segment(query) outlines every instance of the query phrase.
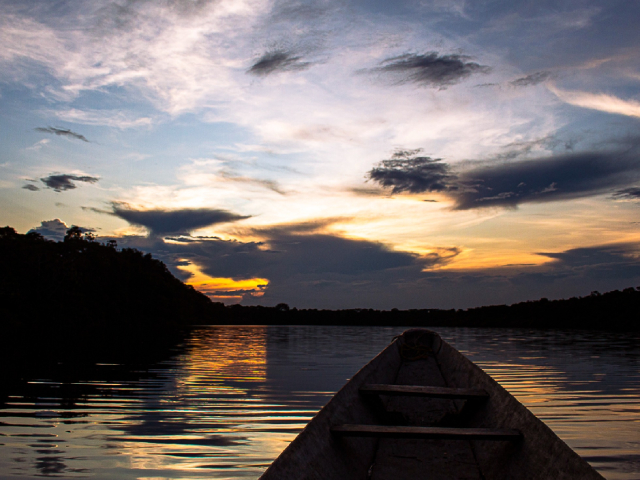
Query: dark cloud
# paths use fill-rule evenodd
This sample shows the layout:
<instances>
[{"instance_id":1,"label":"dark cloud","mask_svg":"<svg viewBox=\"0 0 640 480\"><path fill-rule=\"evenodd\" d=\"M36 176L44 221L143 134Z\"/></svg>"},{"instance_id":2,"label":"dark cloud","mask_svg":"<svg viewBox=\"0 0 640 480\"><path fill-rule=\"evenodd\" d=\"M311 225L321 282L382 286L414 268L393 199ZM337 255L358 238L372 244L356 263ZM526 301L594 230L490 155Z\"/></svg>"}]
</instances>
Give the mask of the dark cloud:
<instances>
[{"instance_id":1,"label":"dark cloud","mask_svg":"<svg viewBox=\"0 0 640 480\"><path fill-rule=\"evenodd\" d=\"M553 273L564 271L574 274L582 274L590 277L605 278L632 278L640 275L640 252L638 244L628 243L573 249L557 253L538 253L540 255L557 260L550 266Z\"/></svg>"},{"instance_id":2,"label":"dark cloud","mask_svg":"<svg viewBox=\"0 0 640 480\"><path fill-rule=\"evenodd\" d=\"M266 76L275 73L285 71L294 71L303 70L309 68L311 64L310 62L302 62L301 57L290 51L280 50L275 50L264 53L250 68L247 73L259 76Z\"/></svg>"},{"instance_id":3,"label":"dark cloud","mask_svg":"<svg viewBox=\"0 0 640 480\"><path fill-rule=\"evenodd\" d=\"M548 71L539 71L517 79L510 82L511 85L515 87L521 87L534 86L544 82L551 78L552 74Z\"/></svg>"},{"instance_id":4,"label":"dark cloud","mask_svg":"<svg viewBox=\"0 0 640 480\"><path fill-rule=\"evenodd\" d=\"M487 73L491 68L469 61L471 57L457 54L440 55L436 52L430 52L425 54L406 54L386 59L377 67L368 71L387 74L397 77L397 83L414 83L420 85L444 88L459 82L475 73Z\"/></svg>"},{"instance_id":5,"label":"dark cloud","mask_svg":"<svg viewBox=\"0 0 640 480\"><path fill-rule=\"evenodd\" d=\"M391 187L394 194L405 192L413 193L430 192L441 192L457 188L453 184L456 176L451 174L449 165L438 159L418 155L422 150L398 151L394 153L391 159L382 161L379 165L368 172L366 177L386 188Z\"/></svg>"},{"instance_id":6,"label":"dark cloud","mask_svg":"<svg viewBox=\"0 0 640 480\"><path fill-rule=\"evenodd\" d=\"M26 189L32 191L39 191L40 189L36 186L32 184L27 184L22 187L24 189Z\"/></svg>"},{"instance_id":7,"label":"dark cloud","mask_svg":"<svg viewBox=\"0 0 640 480\"><path fill-rule=\"evenodd\" d=\"M167 210L160 209L144 210L136 210L124 204L114 202L111 214L123 219L131 224L147 228L152 236L190 232L196 229L216 224L232 222L248 218L225 210L202 208Z\"/></svg>"},{"instance_id":8,"label":"dark cloud","mask_svg":"<svg viewBox=\"0 0 640 480\"><path fill-rule=\"evenodd\" d=\"M55 174L47 177L41 178L41 180L47 187L52 189L57 192L60 192L77 188L77 186L72 182L96 183L100 178L89 176L82 176L66 174Z\"/></svg>"},{"instance_id":9,"label":"dark cloud","mask_svg":"<svg viewBox=\"0 0 640 480\"><path fill-rule=\"evenodd\" d=\"M459 184L465 187L459 189L452 195L455 200L455 209L462 210L493 206L513 208L522 203L535 202L545 202L578 198L602 194L640 180L640 159L638 155L621 152L586 152L557 155L544 158L502 164L469 170L459 175L458 180Z\"/></svg>"},{"instance_id":10,"label":"dark cloud","mask_svg":"<svg viewBox=\"0 0 640 480\"><path fill-rule=\"evenodd\" d=\"M630 200L635 200L640 199L640 187L630 187L618 191L613 194L613 198L617 199Z\"/></svg>"},{"instance_id":11,"label":"dark cloud","mask_svg":"<svg viewBox=\"0 0 640 480\"><path fill-rule=\"evenodd\" d=\"M555 259L549 263L540 265L524 265L480 270L456 271L433 269L426 271L409 266L392 269L371 271L352 275L326 274L322 275L302 274L285 277L272 281L266 289L263 297L245 297L244 303L273 305L283 302L300 307L331 308L352 308L356 307L377 308L462 308L492 304L508 304L545 297L552 299L583 295L588 295L592 290L607 291L624 288L640 283L640 244L598 246L568 250L563 252L540 254Z\"/></svg>"},{"instance_id":12,"label":"dark cloud","mask_svg":"<svg viewBox=\"0 0 640 480\"><path fill-rule=\"evenodd\" d=\"M40 132L58 135L59 136L64 136L77 139L85 142L90 143L84 136L78 133L72 131L68 129L64 129L55 127L38 127L33 130Z\"/></svg>"},{"instance_id":13,"label":"dark cloud","mask_svg":"<svg viewBox=\"0 0 640 480\"><path fill-rule=\"evenodd\" d=\"M388 192L380 188L372 187L374 188L360 187L354 187L348 189L348 191L357 195L362 196L371 196L378 197L382 195L386 195Z\"/></svg>"},{"instance_id":14,"label":"dark cloud","mask_svg":"<svg viewBox=\"0 0 640 480\"><path fill-rule=\"evenodd\" d=\"M626 150L591 152L561 153L546 157L521 161L505 162L467 169L456 173L451 166L438 159L416 156L417 151L399 152L400 157L384 161L367 173L368 178L396 193L442 192L454 201L454 209L461 210L489 207L499 207L514 208L523 203L556 201L603 194L619 190L613 195L619 198L633 198L640 189L634 188L620 189L640 181L640 157L632 147ZM535 142L515 147L516 155L529 152ZM513 157L501 154L497 157L501 160Z\"/></svg>"},{"instance_id":15,"label":"dark cloud","mask_svg":"<svg viewBox=\"0 0 640 480\"><path fill-rule=\"evenodd\" d=\"M204 271L213 276L249 278L254 277L281 279L298 274L308 274L317 275L330 274L353 275L361 273L411 266L423 267L427 264L434 264L439 260L435 258L423 258L412 253L394 251L382 243L363 240L349 239L316 231L319 224L311 222L305 224L277 226L254 231L265 239L260 242L248 242L228 241L217 239L198 239L200 244L199 248L207 252L208 260L197 262L205 266Z\"/></svg>"},{"instance_id":16,"label":"dark cloud","mask_svg":"<svg viewBox=\"0 0 640 480\"><path fill-rule=\"evenodd\" d=\"M297 284L290 293L289 298L294 299L301 286L335 281L339 284L355 283L361 286L375 278L375 282L385 281L391 278L400 277L413 280L421 276L423 270L446 264L461 251L456 248L435 249L431 254L422 256L413 253L397 251L380 242L345 238L321 232L325 226L337 220L330 219L298 224L277 225L249 231L252 235L262 237L262 241L246 242L209 237L173 237L171 243L164 243L157 237L116 239L120 246L132 246L151 253L166 263L173 273L184 280L188 279L189 274L176 268L186 260L199 266L202 271L210 276L236 279L265 278L270 282L268 289L273 287L279 289L291 282ZM245 291L245 298L249 298L254 291Z\"/></svg>"},{"instance_id":17,"label":"dark cloud","mask_svg":"<svg viewBox=\"0 0 640 480\"><path fill-rule=\"evenodd\" d=\"M275 305L283 302L299 308L463 308L491 304L512 303L546 297L553 299L589 294L592 290L607 291L640 284L640 244L621 244L572 249L561 252L538 253L551 261L538 265L512 265L480 270L450 270L438 268L453 260L462 250L457 247L433 248L431 254L423 256L397 251L382 243L344 238L321 232L336 219L289 225L276 225L252 231L262 237L262 241L247 242L209 237L174 236L168 244L159 237L115 237L120 247L136 248L152 254L167 264L171 271L181 279L187 280L190 274L176 267L190 263L197 265L209 276L235 279L266 278L269 285L255 290L245 289L234 294L244 296L243 304ZM219 295L232 294L220 290ZM262 296L253 295L258 291Z\"/></svg>"},{"instance_id":18,"label":"dark cloud","mask_svg":"<svg viewBox=\"0 0 640 480\"><path fill-rule=\"evenodd\" d=\"M552 262L532 268L523 270L510 278L510 283L519 288L532 288L540 291L540 296L549 296L545 291L552 292L554 297L561 298L576 295L582 290L585 294L594 290L609 291L614 289L625 288L635 284L640 280L640 244L626 243L577 248L555 253L537 253L540 255L554 259Z\"/></svg>"}]
</instances>

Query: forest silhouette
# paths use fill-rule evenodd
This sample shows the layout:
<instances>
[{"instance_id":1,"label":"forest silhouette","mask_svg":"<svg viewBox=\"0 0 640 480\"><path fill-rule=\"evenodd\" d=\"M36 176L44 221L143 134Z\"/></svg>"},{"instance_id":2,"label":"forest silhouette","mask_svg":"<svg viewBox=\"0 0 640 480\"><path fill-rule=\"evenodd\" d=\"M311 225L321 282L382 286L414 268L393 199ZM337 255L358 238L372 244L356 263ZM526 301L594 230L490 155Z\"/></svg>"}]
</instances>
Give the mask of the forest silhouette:
<instances>
[{"instance_id":1,"label":"forest silhouette","mask_svg":"<svg viewBox=\"0 0 640 480\"><path fill-rule=\"evenodd\" d=\"M176 339L187 328L196 325L347 325L504 327L523 328L565 328L640 331L640 290L632 288L601 294L593 291L589 296L552 301L545 299L508 305L485 306L463 310L421 309L383 311L363 308L338 310L296 309L283 303L274 307L229 305L215 302L173 276L164 263L135 249L127 248L119 249L114 240L102 244L92 235L75 226L69 229L63 241L57 242L46 239L36 232L20 234L10 227L0 228L0 316L6 338L39 339L62 342L78 342L86 345L127 344L138 347L145 342L157 342L164 338Z\"/></svg>"}]
</instances>

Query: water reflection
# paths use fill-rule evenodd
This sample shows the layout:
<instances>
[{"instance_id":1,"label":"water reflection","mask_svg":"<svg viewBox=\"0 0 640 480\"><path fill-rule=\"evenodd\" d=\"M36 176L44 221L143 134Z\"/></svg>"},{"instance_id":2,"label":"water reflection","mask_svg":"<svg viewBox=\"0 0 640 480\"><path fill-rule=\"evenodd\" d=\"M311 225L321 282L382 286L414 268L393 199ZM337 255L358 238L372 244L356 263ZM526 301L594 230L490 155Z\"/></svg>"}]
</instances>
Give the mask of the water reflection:
<instances>
[{"instance_id":1,"label":"water reflection","mask_svg":"<svg viewBox=\"0 0 640 480\"><path fill-rule=\"evenodd\" d=\"M103 359L82 362L53 359L13 368L0 395L0 470L7 479L44 477L124 479L153 478L256 478L329 398L361 367L391 341L404 328L320 327L214 327L197 330L182 344L139 361ZM440 329L441 334L500 382L609 479L640 479L640 435L637 428L640 417L640 355L637 336L567 332L546 332L479 329Z\"/></svg>"},{"instance_id":2,"label":"water reflection","mask_svg":"<svg viewBox=\"0 0 640 480\"><path fill-rule=\"evenodd\" d=\"M571 331L546 332L521 330L517 331L452 329L442 334L512 393L535 414L551 427L559 436L610 480L640 479L640 430L636 427L640 420L640 337L636 334L623 334L607 332Z\"/></svg>"}]
</instances>

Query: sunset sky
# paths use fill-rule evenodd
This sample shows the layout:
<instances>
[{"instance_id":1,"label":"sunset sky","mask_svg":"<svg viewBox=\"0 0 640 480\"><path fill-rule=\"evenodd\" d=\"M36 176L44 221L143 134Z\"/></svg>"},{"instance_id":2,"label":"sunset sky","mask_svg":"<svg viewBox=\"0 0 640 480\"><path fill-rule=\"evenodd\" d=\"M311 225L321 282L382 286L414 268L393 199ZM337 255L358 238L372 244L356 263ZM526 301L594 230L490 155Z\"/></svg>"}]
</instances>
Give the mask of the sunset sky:
<instances>
[{"instance_id":1,"label":"sunset sky","mask_svg":"<svg viewBox=\"0 0 640 480\"><path fill-rule=\"evenodd\" d=\"M72 224L94 232L100 242L115 238L120 247L135 247L165 262L174 274L217 300L247 305L284 303L301 308L456 308L578 295L640 285L640 1L467 1L463 0L353 1L184 0L60 1L0 0L0 223L24 233L33 229L52 239L61 239Z\"/></svg>"}]
</instances>

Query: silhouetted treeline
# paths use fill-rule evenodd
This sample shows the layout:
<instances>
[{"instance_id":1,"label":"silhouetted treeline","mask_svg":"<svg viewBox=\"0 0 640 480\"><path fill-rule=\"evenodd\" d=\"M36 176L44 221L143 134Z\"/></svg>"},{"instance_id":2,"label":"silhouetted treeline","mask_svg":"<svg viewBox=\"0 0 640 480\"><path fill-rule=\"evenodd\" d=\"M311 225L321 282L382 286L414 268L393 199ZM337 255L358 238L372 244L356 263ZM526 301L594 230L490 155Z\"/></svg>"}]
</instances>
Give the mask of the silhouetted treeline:
<instances>
[{"instance_id":1,"label":"silhouetted treeline","mask_svg":"<svg viewBox=\"0 0 640 480\"><path fill-rule=\"evenodd\" d=\"M215 318L216 310L224 309L223 304L214 304L205 295L186 285L172 275L163 263L134 249L117 250L115 242L104 244L97 242L91 234L85 234L77 227L70 228L63 242L47 241L38 233L19 234L9 227L0 228L0 316L5 334L17 333L16 337L57 340L90 339L97 345L112 340L122 343L128 341L142 347L146 340L155 342L165 334L171 334L201 318Z\"/></svg>"},{"instance_id":2,"label":"silhouetted treeline","mask_svg":"<svg viewBox=\"0 0 640 480\"><path fill-rule=\"evenodd\" d=\"M419 309L385 311L368 309L323 310L290 308L284 304L274 307L248 307L236 305L228 307L230 323L238 324L289 325L348 325L462 327L540 328L586 329L640 331L640 290L633 288L628 288L621 291L614 291L602 294L594 292L585 297L575 297L565 300L553 300L543 299L508 305L485 306L465 310Z\"/></svg>"},{"instance_id":3,"label":"silhouetted treeline","mask_svg":"<svg viewBox=\"0 0 640 480\"><path fill-rule=\"evenodd\" d=\"M91 338L98 342L111 338L130 338L132 342L155 341L164 334L172 335L181 328L193 325L338 325L502 327L640 330L640 290L633 288L605 293L592 292L589 296L551 301L544 299L510 305L489 306L460 310L421 309L384 311L369 309L326 310L289 308L285 303L272 307L231 305L227 307L210 299L174 277L163 263L134 249L117 249L115 242L101 244L92 236L73 226L62 242L48 241L37 233L19 234L9 227L0 228L0 317L4 331L41 337Z\"/></svg>"}]
</instances>

